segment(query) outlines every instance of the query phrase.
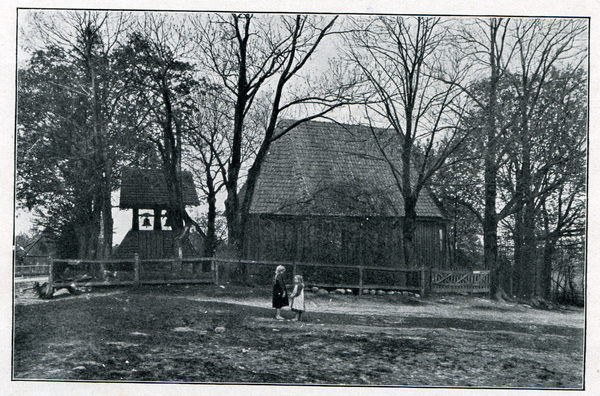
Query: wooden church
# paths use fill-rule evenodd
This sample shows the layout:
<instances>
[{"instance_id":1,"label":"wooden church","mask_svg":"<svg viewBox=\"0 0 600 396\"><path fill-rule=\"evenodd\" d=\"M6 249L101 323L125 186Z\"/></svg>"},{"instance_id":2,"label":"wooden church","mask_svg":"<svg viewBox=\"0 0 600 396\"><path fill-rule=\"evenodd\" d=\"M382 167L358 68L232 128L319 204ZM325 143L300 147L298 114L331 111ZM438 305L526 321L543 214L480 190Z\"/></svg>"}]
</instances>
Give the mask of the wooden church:
<instances>
[{"instance_id":1,"label":"wooden church","mask_svg":"<svg viewBox=\"0 0 600 396\"><path fill-rule=\"evenodd\" d=\"M302 269L306 280L317 282L326 278L342 283L345 275L352 279L356 266L384 268L406 269L406 276L387 272L373 273L372 284L391 284L409 287L418 285L419 268L442 269L448 266L446 231L448 220L429 189L424 188L417 202L417 224L414 237L415 249L415 263L411 266L404 262L402 228L404 201L394 175L388 163L382 159L381 152L373 138L373 132L384 138L392 132L384 129L373 130L367 126L311 121L299 125L272 143L263 163L250 206L249 220L246 232L245 255L249 260L329 264L337 267L319 269L318 274L311 268ZM294 121L284 120L279 124L282 131ZM401 170L401 160L394 157L396 169Z\"/></svg>"}]
</instances>

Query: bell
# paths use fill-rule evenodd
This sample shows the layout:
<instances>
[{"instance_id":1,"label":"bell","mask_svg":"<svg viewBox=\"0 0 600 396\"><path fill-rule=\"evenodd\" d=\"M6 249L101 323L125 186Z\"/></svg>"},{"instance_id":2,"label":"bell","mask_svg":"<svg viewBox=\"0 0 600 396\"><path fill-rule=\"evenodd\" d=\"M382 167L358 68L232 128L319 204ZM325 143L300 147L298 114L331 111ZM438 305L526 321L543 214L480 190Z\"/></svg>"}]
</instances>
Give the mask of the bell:
<instances>
[{"instance_id":1,"label":"bell","mask_svg":"<svg viewBox=\"0 0 600 396\"><path fill-rule=\"evenodd\" d=\"M147 215L144 219L142 226L145 227L150 227L151 225L150 221L148 216Z\"/></svg>"}]
</instances>

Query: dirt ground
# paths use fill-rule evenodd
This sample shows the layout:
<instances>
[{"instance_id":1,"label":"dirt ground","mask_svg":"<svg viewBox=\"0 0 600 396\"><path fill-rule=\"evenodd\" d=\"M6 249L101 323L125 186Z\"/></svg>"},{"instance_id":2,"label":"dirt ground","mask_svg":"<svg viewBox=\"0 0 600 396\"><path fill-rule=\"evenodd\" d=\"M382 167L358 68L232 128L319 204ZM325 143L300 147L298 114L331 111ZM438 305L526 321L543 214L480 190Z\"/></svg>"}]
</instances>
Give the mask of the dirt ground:
<instances>
[{"instance_id":1,"label":"dirt ground","mask_svg":"<svg viewBox=\"0 0 600 396\"><path fill-rule=\"evenodd\" d=\"M59 292L51 301L36 298L25 281L15 287L13 365L13 380L35 379L101 381L145 381L199 383L322 384L555 389L581 389L583 385L584 312L581 308L560 307L552 310L538 310L522 304L493 302L483 298L450 295L421 298L406 295L362 296L332 294L321 296L307 292L306 311L301 322L276 321L270 303L270 291L266 289L208 285L188 286L145 286L137 288L99 289L75 296ZM289 310L282 313L289 319L294 315Z\"/></svg>"}]
</instances>

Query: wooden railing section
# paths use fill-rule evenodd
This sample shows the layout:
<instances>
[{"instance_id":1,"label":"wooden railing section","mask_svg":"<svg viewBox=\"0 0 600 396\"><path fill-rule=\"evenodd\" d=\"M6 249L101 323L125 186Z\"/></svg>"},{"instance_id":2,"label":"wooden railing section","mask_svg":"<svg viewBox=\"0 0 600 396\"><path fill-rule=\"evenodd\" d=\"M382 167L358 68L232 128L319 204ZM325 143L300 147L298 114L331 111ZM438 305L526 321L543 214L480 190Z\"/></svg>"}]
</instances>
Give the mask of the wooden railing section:
<instances>
[{"instance_id":1,"label":"wooden railing section","mask_svg":"<svg viewBox=\"0 0 600 396\"><path fill-rule=\"evenodd\" d=\"M452 271L432 270L431 278L432 288L433 292L483 293L489 292L490 278L490 270L472 271L458 270Z\"/></svg>"},{"instance_id":2,"label":"wooden railing section","mask_svg":"<svg viewBox=\"0 0 600 396\"><path fill-rule=\"evenodd\" d=\"M339 269L351 274L341 281L335 281L319 279L305 279L305 283L310 287L357 289L362 294L363 289L378 289L411 291L422 294L426 292L429 270L422 268L394 268L361 266L349 267L339 264L305 263L221 259L219 258L182 258L141 260L137 254L134 259L106 260L50 260L49 281L56 286L75 281L84 286L136 285L147 284L208 283L219 284L242 266L246 266L249 276L262 269L262 281L270 282L275 266L284 265L293 274L309 272L308 268L321 270L330 269ZM373 279L391 279L399 274L412 282L397 284L390 282L374 282ZM373 273L380 273L378 277L374 277Z\"/></svg>"},{"instance_id":3,"label":"wooden railing section","mask_svg":"<svg viewBox=\"0 0 600 396\"><path fill-rule=\"evenodd\" d=\"M294 275L300 273L305 274L315 270L323 271L330 269L345 271L346 276L342 279L333 280L316 276L305 278L305 284L310 287L356 289L362 294L365 289L408 291L424 294L431 292L450 292L483 293L489 291L489 271L446 271L423 268L400 268L357 266L350 267L339 264L305 263L241 260L202 257L142 260L136 254L133 259L109 260L66 260L50 259L49 270L49 282L56 286L73 281L85 286L198 283L209 283L220 284L235 271L245 266L247 277L258 273L265 284L269 283L276 266L283 265ZM397 283L397 279L404 280Z\"/></svg>"},{"instance_id":4,"label":"wooden railing section","mask_svg":"<svg viewBox=\"0 0 600 396\"><path fill-rule=\"evenodd\" d=\"M41 264L37 265L21 265L15 266L15 276L45 276L49 274L50 268L50 264Z\"/></svg>"}]
</instances>

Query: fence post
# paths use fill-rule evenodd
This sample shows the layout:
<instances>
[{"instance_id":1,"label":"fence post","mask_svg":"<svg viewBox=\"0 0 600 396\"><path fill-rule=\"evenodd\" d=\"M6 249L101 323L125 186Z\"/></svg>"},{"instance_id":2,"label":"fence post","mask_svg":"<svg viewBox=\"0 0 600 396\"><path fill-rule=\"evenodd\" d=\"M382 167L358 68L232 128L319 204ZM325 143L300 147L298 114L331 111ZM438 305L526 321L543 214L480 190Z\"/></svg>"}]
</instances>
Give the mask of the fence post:
<instances>
[{"instance_id":1,"label":"fence post","mask_svg":"<svg viewBox=\"0 0 600 396\"><path fill-rule=\"evenodd\" d=\"M425 280L426 276L425 275L425 267L421 267L421 287L420 294L422 298L423 296L424 298L426 289Z\"/></svg>"},{"instance_id":2,"label":"fence post","mask_svg":"<svg viewBox=\"0 0 600 396\"><path fill-rule=\"evenodd\" d=\"M49 283L52 288L53 286L53 274L54 260L52 256L49 256L49 266L48 283Z\"/></svg>"},{"instance_id":3,"label":"fence post","mask_svg":"<svg viewBox=\"0 0 600 396\"><path fill-rule=\"evenodd\" d=\"M177 275L177 277L181 277L182 276L183 268L183 261L182 263L183 256L182 243L181 239L178 239L177 246L177 258L176 267L175 271Z\"/></svg>"},{"instance_id":4,"label":"fence post","mask_svg":"<svg viewBox=\"0 0 600 396\"><path fill-rule=\"evenodd\" d=\"M363 267L361 266L359 266L359 295L362 295L363 293Z\"/></svg>"},{"instance_id":5,"label":"fence post","mask_svg":"<svg viewBox=\"0 0 600 396\"><path fill-rule=\"evenodd\" d=\"M215 278L214 282L216 286L217 285L219 284L219 262L215 260L213 261L214 265L214 274Z\"/></svg>"},{"instance_id":6,"label":"fence post","mask_svg":"<svg viewBox=\"0 0 600 396\"><path fill-rule=\"evenodd\" d=\"M134 282L137 287L140 283L140 264L139 255L140 254L136 253L134 255Z\"/></svg>"}]
</instances>

